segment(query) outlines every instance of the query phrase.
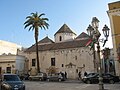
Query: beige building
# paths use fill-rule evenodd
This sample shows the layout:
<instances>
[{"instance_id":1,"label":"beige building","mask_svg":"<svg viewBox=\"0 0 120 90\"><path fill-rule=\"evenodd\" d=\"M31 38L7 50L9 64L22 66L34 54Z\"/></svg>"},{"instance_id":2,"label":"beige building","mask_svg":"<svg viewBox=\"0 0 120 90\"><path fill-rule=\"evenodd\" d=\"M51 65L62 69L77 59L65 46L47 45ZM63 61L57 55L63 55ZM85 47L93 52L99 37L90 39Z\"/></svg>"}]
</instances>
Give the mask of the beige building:
<instances>
[{"instance_id":1,"label":"beige building","mask_svg":"<svg viewBox=\"0 0 120 90\"><path fill-rule=\"evenodd\" d=\"M105 48L101 51L103 52L103 57L102 61L103 67L103 73L110 73L114 75L115 75L115 65L114 54L113 49Z\"/></svg>"},{"instance_id":2,"label":"beige building","mask_svg":"<svg viewBox=\"0 0 120 90\"><path fill-rule=\"evenodd\" d=\"M118 50L120 43L120 1L116 1L118 2L113 2L108 4L109 9L108 12L107 10L110 21L112 36L113 46L114 58L115 62L115 66L116 74L120 76L120 58L117 57L120 56L120 53L118 56Z\"/></svg>"},{"instance_id":3,"label":"beige building","mask_svg":"<svg viewBox=\"0 0 120 90\"><path fill-rule=\"evenodd\" d=\"M25 61L25 57L24 56L14 55L0 55L0 72L3 73L15 73L20 74L24 72Z\"/></svg>"},{"instance_id":4,"label":"beige building","mask_svg":"<svg viewBox=\"0 0 120 90\"><path fill-rule=\"evenodd\" d=\"M94 72L93 58L93 54L92 50L88 49L90 48L85 46L89 43L90 39L90 38L85 32L81 33L78 37L65 23L55 34L54 36L55 42L50 39L51 38L46 37L38 42L39 46L39 60L40 70L43 72L49 73L56 72L67 72L67 74L68 78L72 78L73 79L78 78L78 73L80 70L83 74L86 70L86 72ZM36 75L37 65L35 48L35 44L34 44L26 50L26 56L29 61L29 70L31 75Z\"/></svg>"},{"instance_id":5,"label":"beige building","mask_svg":"<svg viewBox=\"0 0 120 90\"><path fill-rule=\"evenodd\" d=\"M25 62L27 61L25 57L22 55L18 55L18 53L17 52L22 49L22 46L18 45L14 43L9 42L1 40L0 41L0 73L16 73L20 74L25 72L26 69L25 68L26 63Z\"/></svg>"}]
</instances>

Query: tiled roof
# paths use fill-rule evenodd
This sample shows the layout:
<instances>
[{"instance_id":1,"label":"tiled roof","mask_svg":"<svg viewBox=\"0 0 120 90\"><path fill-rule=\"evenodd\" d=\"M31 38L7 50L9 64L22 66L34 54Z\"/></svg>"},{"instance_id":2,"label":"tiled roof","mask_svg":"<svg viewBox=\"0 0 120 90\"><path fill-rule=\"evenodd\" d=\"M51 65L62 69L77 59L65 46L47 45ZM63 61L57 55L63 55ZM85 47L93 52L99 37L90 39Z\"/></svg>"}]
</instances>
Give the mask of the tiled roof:
<instances>
[{"instance_id":1,"label":"tiled roof","mask_svg":"<svg viewBox=\"0 0 120 90\"><path fill-rule=\"evenodd\" d=\"M38 42L38 44L49 43L54 43L50 38L49 39L47 35L46 37Z\"/></svg>"},{"instance_id":2,"label":"tiled roof","mask_svg":"<svg viewBox=\"0 0 120 90\"><path fill-rule=\"evenodd\" d=\"M90 39L85 39L87 40L75 40L67 42L55 43L50 44L40 45L38 47L39 51L53 50L64 49L72 48L85 47L88 42ZM36 48L35 47L37 46L34 45L30 47L24 52L35 52Z\"/></svg>"},{"instance_id":3,"label":"tiled roof","mask_svg":"<svg viewBox=\"0 0 120 90\"><path fill-rule=\"evenodd\" d=\"M90 36L84 32L83 32L77 37L75 38L78 39L86 39L90 38Z\"/></svg>"},{"instance_id":4,"label":"tiled roof","mask_svg":"<svg viewBox=\"0 0 120 90\"><path fill-rule=\"evenodd\" d=\"M65 23L54 35L56 35L58 33L72 33L76 35Z\"/></svg>"}]
</instances>

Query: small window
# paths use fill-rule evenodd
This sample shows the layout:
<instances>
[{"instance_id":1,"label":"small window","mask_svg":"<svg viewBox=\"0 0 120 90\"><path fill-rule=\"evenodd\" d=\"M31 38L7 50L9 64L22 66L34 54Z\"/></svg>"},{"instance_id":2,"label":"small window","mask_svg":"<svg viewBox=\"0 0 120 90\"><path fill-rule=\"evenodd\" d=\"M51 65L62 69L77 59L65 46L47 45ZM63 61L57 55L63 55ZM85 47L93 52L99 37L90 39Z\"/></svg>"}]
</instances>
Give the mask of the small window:
<instances>
[{"instance_id":1,"label":"small window","mask_svg":"<svg viewBox=\"0 0 120 90\"><path fill-rule=\"evenodd\" d=\"M64 64L62 64L62 67L64 67Z\"/></svg>"},{"instance_id":2,"label":"small window","mask_svg":"<svg viewBox=\"0 0 120 90\"><path fill-rule=\"evenodd\" d=\"M62 41L62 36L60 36L59 39L59 41Z\"/></svg>"},{"instance_id":3,"label":"small window","mask_svg":"<svg viewBox=\"0 0 120 90\"><path fill-rule=\"evenodd\" d=\"M77 60L77 56L75 56L75 60Z\"/></svg>"},{"instance_id":4,"label":"small window","mask_svg":"<svg viewBox=\"0 0 120 90\"><path fill-rule=\"evenodd\" d=\"M76 73L78 73L78 69L76 69Z\"/></svg>"},{"instance_id":5,"label":"small window","mask_svg":"<svg viewBox=\"0 0 120 90\"><path fill-rule=\"evenodd\" d=\"M55 58L51 58L51 66L55 66Z\"/></svg>"},{"instance_id":6,"label":"small window","mask_svg":"<svg viewBox=\"0 0 120 90\"><path fill-rule=\"evenodd\" d=\"M11 67L7 67L6 69L7 73L11 73Z\"/></svg>"},{"instance_id":7,"label":"small window","mask_svg":"<svg viewBox=\"0 0 120 90\"><path fill-rule=\"evenodd\" d=\"M32 59L32 66L35 66L36 64L36 60L34 59Z\"/></svg>"}]
</instances>

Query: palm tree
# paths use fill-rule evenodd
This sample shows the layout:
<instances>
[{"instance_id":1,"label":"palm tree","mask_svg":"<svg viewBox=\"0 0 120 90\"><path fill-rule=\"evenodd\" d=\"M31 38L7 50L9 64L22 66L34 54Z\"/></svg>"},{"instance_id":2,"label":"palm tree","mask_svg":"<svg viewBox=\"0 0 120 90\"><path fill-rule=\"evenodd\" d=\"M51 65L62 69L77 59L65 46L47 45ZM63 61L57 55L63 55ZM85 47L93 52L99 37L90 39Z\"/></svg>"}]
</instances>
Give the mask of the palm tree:
<instances>
[{"instance_id":1,"label":"palm tree","mask_svg":"<svg viewBox=\"0 0 120 90\"><path fill-rule=\"evenodd\" d=\"M39 32L39 28L42 29L46 30L47 29L48 29L49 24L45 21L48 21L48 18L42 18L42 16L46 14L43 13L38 15L37 11L36 13L31 13L31 16L27 16L26 19L27 19L25 23L24 22L25 27L23 28L29 27L29 31L32 30L33 31L34 29L35 35L36 48L36 52L37 66L37 72L40 73L39 59L38 50L38 38Z\"/></svg>"}]
</instances>

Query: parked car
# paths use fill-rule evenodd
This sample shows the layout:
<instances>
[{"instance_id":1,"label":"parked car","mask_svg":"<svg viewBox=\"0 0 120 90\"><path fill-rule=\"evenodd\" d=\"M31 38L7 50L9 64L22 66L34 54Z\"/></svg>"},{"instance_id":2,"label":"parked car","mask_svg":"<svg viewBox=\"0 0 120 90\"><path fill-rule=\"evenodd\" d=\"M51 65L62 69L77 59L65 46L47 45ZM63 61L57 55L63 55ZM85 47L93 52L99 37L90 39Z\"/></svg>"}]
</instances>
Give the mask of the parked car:
<instances>
[{"instance_id":1,"label":"parked car","mask_svg":"<svg viewBox=\"0 0 120 90\"><path fill-rule=\"evenodd\" d=\"M116 82L119 82L120 80L119 81L119 76L117 76L110 74L102 74L103 79L103 83L108 83L112 84ZM96 75L89 76L82 79L82 81L88 84L93 83L99 83L99 74L94 74Z\"/></svg>"},{"instance_id":2,"label":"parked car","mask_svg":"<svg viewBox=\"0 0 120 90\"><path fill-rule=\"evenodd\" d=\"M62 81L65 81L65 77L64 74L58 73L54 73L56 74L49 74L47 77L47 81L60 81L58 82Z\"/></svg>"},{"instance_id":3,"label":"parked car","mask_svg":"<svg viewBox=\"0 0 120 90\"><path fill-rule=\"evenodd\" d=\"M120 81L119 76L117 76L110 74L103 74L103 82L108 83L114 84L115 82L119 82Z\"/></svg>"},{"instance_id":4,"label":"parked car","mask_svg":"<svg viewBox=\"0 0 120 90\"><path fill-rule=\"evenodd\" d=\"M88 73L85 77L84 75L82 78L83 79L87 77L90 77L96 75L97 73L91 72L92 73Z\"/></svg>"},{"instance_id":5,"label":"parked car","mask_svg":"<svg viewBox=\"0 0 120 90\"><path fill-rule=\"evenodd\" d=\"M43 81L47 79L47 74L42 72L41 72L37 75L33 76L29 76L29 80L38 80Z\"/></svg>"},{"instance_id":6,"label":"parked car","mask_svg":"<svg viewBox=\"0 0 120 90\"><path fill-rule=\"evenodd\" d=\"M14 74L4 74L2 75L1 76L1 86L0 84L1 90L25 90L25 85L23 81L22 82L18 75Z\"/></svg>"}]
</instances>

